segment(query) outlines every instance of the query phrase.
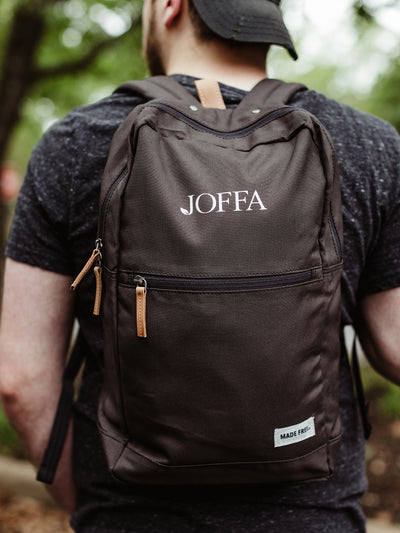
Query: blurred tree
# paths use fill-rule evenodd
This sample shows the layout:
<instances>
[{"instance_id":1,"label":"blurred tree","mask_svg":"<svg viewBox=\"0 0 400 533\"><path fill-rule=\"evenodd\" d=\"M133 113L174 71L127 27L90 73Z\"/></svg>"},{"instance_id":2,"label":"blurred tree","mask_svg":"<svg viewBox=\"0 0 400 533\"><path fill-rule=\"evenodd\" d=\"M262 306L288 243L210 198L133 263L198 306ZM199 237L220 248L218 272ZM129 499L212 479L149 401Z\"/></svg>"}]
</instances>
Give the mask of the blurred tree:
<instances>
[{"instance_id":1,"label":"blurred tree","mask_svg":"<svg viewBox=\"0 0 400 533\"><path fill-rule=\"evenodd\" d=\"M353 11L354 11L359 22L365 22L369 24L373 22L374 21L374 17L371 11L372 11L371 7L366 2L360 1L358 1L353 4Z\"/></svg>"},{"instance_id":2,"label":"blurred tree","mask_svg":"<svg viewBox=\"0 0 400 533\"><path fill-rule=\"evenodd\" d=\"M400 76L400 55L392 61L388 70L378 79L369 103L371 112L390 122L396 127L398 132L400 133L400 111L399 98Z\"/></svg>"},{"instance_id":3,"label":"blurred tree","mask_svg":"<svg viewBox=\"0 0 400 533\"><path fill-rule=\"evenodd\" d=\"M0 44L3 51L1 59L0 80L0 163L4 160L11 137L18 122L26 99L39 84L53 84L60 78L74 80L76 75L86 71L105 49L122 41L128 36L132 37L131 26L138 26L141 4L140 0L8 0L0 4ZM85 96L80 88L79 95L81 104ZM131 43L133 49L138 54L137 42Z\"/></svg>"},{"instance_id":4,"label":"blurred tree","mask_svg":"<svg viewBox=\"0 0 400 533\"><path fill-rule=\"evenodd\" d=\"M388 63L388 68L378 78L369 96L365 100L364 105L364 109L388 121L396 127L400 133L400 113L399 98L400 76L400 54L391 57ZM359 32L368 38L368 32L372 29L378 26L377 20L380 10L387 8L399 8L398 0L383 0L378 3L373 0L362 0L353 3L353 11L355 15L355 25Z\"/></svg>"},{"instance_id":5,"label":"blurred tree","mask_svg":"<svg viewBox=\"0 0 400 533\"><path fill-rule=\"evenodd\" d=\"M363 22L369 24L374 23L376 14L379 10L386 9L384 8L398 7L398 0L383 0L379 3L373 0L356 0L352 5L357 18L359 22Z\"/></svg>"}]
</instances>

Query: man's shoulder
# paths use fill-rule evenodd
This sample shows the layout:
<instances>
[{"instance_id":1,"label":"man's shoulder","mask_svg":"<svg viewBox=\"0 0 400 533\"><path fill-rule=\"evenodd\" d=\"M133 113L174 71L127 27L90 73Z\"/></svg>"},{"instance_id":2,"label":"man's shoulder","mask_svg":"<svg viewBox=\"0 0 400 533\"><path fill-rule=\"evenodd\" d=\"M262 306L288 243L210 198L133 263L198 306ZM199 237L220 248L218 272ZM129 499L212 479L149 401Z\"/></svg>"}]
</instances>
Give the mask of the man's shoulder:
<instances>
[{"instance_id":1,"label":"man's shoulder","mask_svg":"<svg viewBox=\"0 0 400 533\"><path fill-rule=\"evenodd\" d=\"M112 94L95 102L74 108L62 118L55 122L44 134L34 150L31 159L33 163L44 159L48 161L54 160L56 162L72 156L77 163L88 156L101 157L108 152L109 144L114 133L126 116L138 105L144 101L136 94Z\"/></svg>"},{"instance_id":2,"label":"man's shoulder","mask_svg":"<svg viewBox=\"0 0 400 533\"><path fill-rule=\"evenodd\" d=\"M73 146L94 142L107 143L112 135L121 123L134 108L145 101L144 97L133 92L126 91L114 93L94 103L75 108L53 126L44 137L55 143L59 139ZM396 144L400 141L395 129L389 124L378 118L350 107L313 90L305 90L297 93L289 103L294 106L304 108L316 116L328 130L336 143L358 138L359 144L368 143L373 137ZM229 107L236 105L242 99L246 92L240 89L220 84L223 95ZM183 85L191 94L197 94L192 76L176 75L172 76Z\"/></svg>"},{"instance_id":3,"label":"man's shoulder","mask_svg":"<svg viewBox=\"0 0 400 533\"><path fill-rule=\"evenodd\" d=\"M55 123L51 129L52 131L65 128L75 129L78 133L83 128L91 129L96 128L105 129L112 128L119 124L135 107L143 102L143 98L136 94L130 93L113 93L95 102L80 106L73 109L61 119Z\"/></svg>"},{"instance_id":4,"label":"man's shoulder","mask_svg":"<svg viewBox=\"0 0 400 533\"><path fill-rule=\"evenodd\" d=\"M303 108L315 115L334 137L351 137L355 136L359 139L359 143L365 141L370 141L374 136L377 141L379 138L391 139L395 142L399 142L399 136L394 127L387 122L371 114L367 113L328 97L323 94L313 90L305 90L297 93L291 101L291 105Z\"/></svg>"}]
</instances>

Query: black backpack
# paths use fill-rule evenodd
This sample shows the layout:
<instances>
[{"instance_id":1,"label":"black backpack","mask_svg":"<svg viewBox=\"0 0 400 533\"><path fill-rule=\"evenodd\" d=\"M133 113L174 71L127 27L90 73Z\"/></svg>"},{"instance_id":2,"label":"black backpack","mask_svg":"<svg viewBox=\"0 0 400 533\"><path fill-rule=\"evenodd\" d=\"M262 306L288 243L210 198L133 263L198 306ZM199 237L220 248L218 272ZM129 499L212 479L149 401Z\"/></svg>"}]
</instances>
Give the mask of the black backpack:
<instances>
[{"instance_id":1,"label":"black backpack","mask_svg":"<svg viewBox=\"0 0 400 533\"><path fill-rule=\"evenodd\" d=\"M101 187L99 231L96 247L81 276L94 266L98 281L95 313L101 306L104 334L104 383L98 414L100 431L110 470L119 480L147 484L214 484L296 482L327 479L332 475L341 435L338 400L342 255L342 227L339 177L334 147L324 127L312 114L285 104L302 86L264 79L233 109L206 108L173 78L160 77L124 85L119 90L143 95L148 102L135 108L121 125L113 139ZM50 479L56 452L49 453L38 476L44 481ZM207 87L201 101L206 104L210 93Z\"/></svg>"}]
</instances>

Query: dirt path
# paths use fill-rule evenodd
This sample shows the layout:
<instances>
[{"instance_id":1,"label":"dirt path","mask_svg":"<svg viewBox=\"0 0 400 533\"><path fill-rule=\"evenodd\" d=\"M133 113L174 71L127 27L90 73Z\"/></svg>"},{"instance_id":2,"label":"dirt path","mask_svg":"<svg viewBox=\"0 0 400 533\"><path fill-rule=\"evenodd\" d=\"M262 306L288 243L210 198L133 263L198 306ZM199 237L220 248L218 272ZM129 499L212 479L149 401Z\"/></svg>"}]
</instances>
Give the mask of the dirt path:
<instances>
[{"instance_id":1,"label":"dirt path","mask_svg":"<svg viewBox=\"0 0 400 533\"><path fill-rule=\"evenodd\" d=\"M69 519L67 514L60 510L48 492L41 484L36 482L34 469L29 463L8 458L0 457L0 533L73 533L68 524Z\"/></svg>"},{"instance_id":2,"label":"dirt path","mask_svg":"<svg viewBox=\"0 0 400 533\"><path fill-rule=\"evenodd\" d=\"M0 492L0 533L73 533L68 524L68 516L63 512L58 509L38 501L30 497L18 496L14 494L5 492Z\"/></svg>"}]
</instances>

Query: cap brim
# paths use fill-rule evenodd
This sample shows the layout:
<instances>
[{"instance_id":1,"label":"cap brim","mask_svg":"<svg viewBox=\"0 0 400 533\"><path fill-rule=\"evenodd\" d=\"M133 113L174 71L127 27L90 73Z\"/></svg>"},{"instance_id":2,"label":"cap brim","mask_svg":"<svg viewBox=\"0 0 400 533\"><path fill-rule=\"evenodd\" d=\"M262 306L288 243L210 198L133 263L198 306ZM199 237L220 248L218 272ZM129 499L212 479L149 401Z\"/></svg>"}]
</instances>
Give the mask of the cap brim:
<instances>
[{"instance_id":1,"label":"cap brim","mask_svg":"<svg viewBox=\"0 0 400 533\"><path fill-rule=\"evenodd\" d=\"M212 32L226 39L242 42L271 44L282 46L286 48L294 60L298 57L289 33L284 23L280 8L274 2L267 0L192 0L202 20Z\"/></svg>"}]
</instances>

